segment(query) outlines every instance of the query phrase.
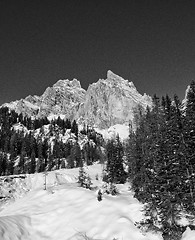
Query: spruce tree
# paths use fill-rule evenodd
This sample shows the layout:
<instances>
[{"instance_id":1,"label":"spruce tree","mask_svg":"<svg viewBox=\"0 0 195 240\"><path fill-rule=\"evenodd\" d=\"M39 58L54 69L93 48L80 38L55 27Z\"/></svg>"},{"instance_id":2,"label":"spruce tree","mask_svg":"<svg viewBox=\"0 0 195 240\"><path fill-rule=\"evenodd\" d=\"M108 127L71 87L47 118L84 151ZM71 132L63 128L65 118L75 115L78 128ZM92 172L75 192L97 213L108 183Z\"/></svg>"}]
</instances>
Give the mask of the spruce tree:
<instances>
[{"instance_id":1,"label":"spruce tree","mask_svg":"<svg viewBox=\"0 0 195 240\"><path fill-rule=\"evenodd\" d=\"M41 137L40 139L39 137L37 141L39 142L37 143L38 149L38 163L36 167L37 167L36 171L39 172L43 172L45 169L45 163L43 155L43 145Z\"/></svg>"},{"instance_id":2,"label":"spruce tree","mask_svg":"<svg viewBox=\"0 0 195 240\"><path fill-rule=\"evenodd\" d=\"M116 138L116 139L109 140L106 146L107 158L106 173L107 171L107 181L113 183L125 183L127 175L125 171L124 172L123 161L123 153L124 155L123 149L122 142L121 144L118 134Z\"/></svg>"},{"instance_id":3,"label":"spruce tree","mask_svg":"<svg viewBox=\"0 0 195 240\"><path fill-rule=\"evenodd\" d=\"M71 127L71 132L75 134L77 138L78 136L78 126L75 120L74 120Z\"/></svg>"},{"instance_id":4,"label":"spruce tree","mask_svg":"<svg viewBox=\"0 0 195 240\"><path fill-rule=\"evenodd\" d=\"M85 171L83 166L82 165L79 169L78 184L79 182L80 187L87 188L87 189L91 189L91 186L92 184L90 176L88 175L87 174Z\"/></svg>"},{"instance_id":5,"label":"spruce tree","mask_svg":"<svg viewBox=\"0 0 195 240\"><path fill-rule=\"evenodd\" d=\"M36 163L35 152L33 148L32 151L31 155L30 168L30 173L35 173L36 167Z\"/></svg>"},{"instance_id":6,"label":"spruce tree","mask_svg":"<svg viewBox=\"0 0 195 240\"><path fill-rule=\"evenodd\" d=\"M149 217L146 222L149 227L160 226L164 239L178 239L178 236L182 234L178 225L177 226L177 221L180 216L180 213L182 205L182 197L181 193L183 186L185 186L185 168L183 153L184 145L182 135L182 119L179 107L179 103L176 96L174 105L167 95L165 99L163 97L161 107L157 97L154 97L154 105L152 110L147 109L146 115L142 118L135 134L134 155L134 170L135 176L131 176L132 186L135 192L135 196L140 200L145 203L145 214Z\"/></svg>"}]
</instances>

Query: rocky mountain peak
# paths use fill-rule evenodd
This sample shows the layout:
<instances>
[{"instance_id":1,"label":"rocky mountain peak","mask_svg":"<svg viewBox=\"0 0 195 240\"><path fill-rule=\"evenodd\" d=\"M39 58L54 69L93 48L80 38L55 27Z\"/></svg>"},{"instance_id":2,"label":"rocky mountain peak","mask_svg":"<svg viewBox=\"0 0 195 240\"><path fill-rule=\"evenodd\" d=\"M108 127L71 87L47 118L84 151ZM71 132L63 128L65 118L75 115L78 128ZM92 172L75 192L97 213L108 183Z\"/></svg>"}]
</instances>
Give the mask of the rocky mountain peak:
<instances>
[{"instance_id":1,"label":"rocky mountain peak","mask_svg":"<svg viewBox=\"0 0 195 240\"><path fill-rule=\"evenodd\" d=\"M110 70L108 70L107 73L107 80L121 81L125 80L124 79L118 75L114 73Z\"/></svg>"},{"instance_id":2,"label":"rocky mountain peak","mask_svg":"<svg viewBox=\"0 0 195 240\"><path fill-rule=\"evenodd\" d=\"M77 79L69 80L67 79L63 80L59 80L52 86L47 88L41 96L27 96L26 98L3 105L15 110L19 113L33 117L46 117L63 116L71 120L75 119L82 123L84 122L89 125L104 129L117 124L128 124L129 122L134 120L134 115L135 109L141 106L143 109L152 105L152 98L146 94L142 95L138 92L133 83L128 81L109 70L108 70L106 79L101 79L90 85L86 91L82 88L80 83Z\"/></svg>"},{"instance_id":3,"label":"rocky mountain peak","mask_svg":"<svg viewBox=\"0 0 195 240\"><path fill-rule=\"evenodd\" d=\"M55 88L62 88L60 89L69 88L81 88L81 86L80 81L79 81L76 79L71 80L65 79L67 80L59 80L52 86Z\"/></svg>"},{"instance_id":4,"label":"rocky mountain peak","mask_svg":"<svg viewBox=\"0 0 195 240\"><path fill-rule=\"evenodd\" d=\"M133 83L134 82L128 82L130 81L126 80L122 77L114 73L110 70L108 70L107 73L107 81L109 81L109 82L114 84L115 85L119 85L121 87L126 87L124 86L136 89Z\"/></svg>"}]
</instances>

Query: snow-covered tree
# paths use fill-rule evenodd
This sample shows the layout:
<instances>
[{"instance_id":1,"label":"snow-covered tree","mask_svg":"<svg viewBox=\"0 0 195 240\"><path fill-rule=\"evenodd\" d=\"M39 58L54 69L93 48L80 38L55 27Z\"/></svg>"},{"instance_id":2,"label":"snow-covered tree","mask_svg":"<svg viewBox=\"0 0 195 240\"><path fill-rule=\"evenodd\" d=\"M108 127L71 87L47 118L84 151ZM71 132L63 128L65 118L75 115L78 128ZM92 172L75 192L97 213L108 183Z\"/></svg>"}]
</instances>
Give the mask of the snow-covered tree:
<instances>
[{"instance_id":1,"label":"snow-covered tree","mask_svg":"<svg viewBox=\"0 0 195 240\"><path fill-rule=\"evenodd\" d=\"M79 168L79 172L78 181L79 185L84 188L90 189L92 184L90 176L86 173L83 166Z\"/></svg>"},{"instance_id":2,"label":"snow-covered tree","mask_svg":"<svg viewBox=\"0 0 195 240\"><path fill-rule=\"evenodd\" d=\"M185 153L186 159L185 157L187 167L186 170L186 178L185 183L186 181L185 192L185 197L184 201L186 208L190 211L194 213L195 213L195 204L194 206L195 198L195 150L194 152L195 146L195 82L193 81L192 81L188 89L186 99L186 107L184 111L185 116L184 125L184 135Z\"/></svg>"}]
</instances>

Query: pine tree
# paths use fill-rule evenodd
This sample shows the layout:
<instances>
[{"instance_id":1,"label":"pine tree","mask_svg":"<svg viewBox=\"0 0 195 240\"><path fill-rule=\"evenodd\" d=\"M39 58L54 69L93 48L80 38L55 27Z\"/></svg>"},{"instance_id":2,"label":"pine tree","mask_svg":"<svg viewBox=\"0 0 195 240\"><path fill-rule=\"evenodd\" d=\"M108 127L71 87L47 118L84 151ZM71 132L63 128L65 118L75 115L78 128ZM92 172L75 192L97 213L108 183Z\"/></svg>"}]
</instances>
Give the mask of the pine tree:
<instances>
[{"instance_id":1,"label":"pine tree","mask_svg":"<svg viewBox=\"0 0 195 240\"><path fill-rule=\"evenodd\" d=\"M8 160L7 153L4 153L3 156L2 163L1 168L2 166L1 171L1 175L6 175L8 166Z\"/></svg>"},{"instance_id":2,"label":"pine tree","mask_svg":"<svg viewBox=\"0 0 195 240\"><path fill-rule=\"evenodd\" d=\"M19 168L19 173L23 174L24 172L25 174L25 169L24 171L25 167L25 160L26 152L24 151L22 151L20 157L18 166Z\"/></svg>"},{"instance_id":3,"label":"pine tree","mask_svg":"<svg viewBox=\"0 0 195 240\"><path fill-rule=\"evenodd\" d=\"M4 159L3 153L0 153L0 176L2 176L4 174L5 170L3 168L3 157Z\"/></svg>"},{"instance_id":4,"label":"pine tree","mask_svg":"<svg viewBox=\"0 0 195 240\"><path fill-rule=\"evenodd\" d=\"M74 120L71 127L71 131L73 134L74 132L77 138L78 136L78 126L75 120Z\"/></svg>"},{"instance_id":5,"label":"pine tree","mask_svg":"<svg viewBox=\"0 0 195 240\"><path fill-rule=\"evenodd\" d=\"M48 171L51 171L54 166L55 166L54 157L55 156L51 153L51 149L48 157Z\"/></svg>"},{"instance_id":6,"label":"pine tree","mask_svg":"<svg viewBox=\"0 0 195 240\"><path fill-rule=\"evenodd\" d=\"M30 173L35 173L36 167L36 163L35 152L33 148L31 155L30 168Z\"/></svg>"},{"instance_id":7,"label":"pine tree","mask_svg":"<svg viewBox=\"0 0 195 240\"><path fill-rule=\"evenodd\" d=\"M182 198L181 191L185 183L185 167L183 153L184 155L183 148L184 147L182 135L182 120L177 97L175 97L175 104L173 104L170 98L167 96L163 98L161 107L159 104L158 98L154 97L154 106L152 110L147 109L146 115L142 118L135 134L134 155L133 154L134 165L133 169L135 176L131 176L132 180L132 186L135 192L135 196L140 200L145 203L145 214L149 217L146 223L150 226L161 226L161 230L163 234L164 239L178 239L179 233L181 236L181 232L176 220L179 218L182 205Z\"/></svg>"},{"instance_id":8,"label":"pine tree","mask_svg":"<svg viewBox=\"0 0 195 240\"><path fill-rule=\"evenodd\" d=\"M129 176L132 183L132 187L135 191L135 195L140 201L144 202L150 199L151 194L150 193L152 189L151 186L151 180L154 176L154 169L157 160L160 156L159 141L160 137L158 129L160 122L160 118L157 116L159 111L159 103L156 97L155 100L153 111L148 108L145 115L143 115L138 126L135 134L131 133L129 143L131 146L129 150L131 150L131 155L128 154L128 158L130 156L132 157L128 159L130 167L129 170L130 176Z\"/></svg>"},{"instance_id":9,"label":"pine tree","mask_svg":"<svg viewBox=\"0 0 195 240\"><path fill-rule=\"evenodd\" d=\"M160 129L162 138L160 143L161 151L161 157L162 159L157 162L156 174L154 182L155 196L153 200L153 205L156 199L156 209L158 209L158 214L160 217L163 230L165 232L164 228L169 229L169 234L171 229L177 225L177 220L180 216L181 196L180 192L181 184L180 172L181 164L178 154L180 150L181 143L180 132L177 123L177 109L172 103L171 99L167 95L165 101L163 101L164 106L163 117L164 121ZM170 236L173 240L173 232L171 236Z\"/></svg>"},{"instance_id":10,"label":"pine tree","mask_svg":"<svg viewBox=\"0 0 195 240\"><path fill-rule=\"evenodd\" d=\"M71 121L68 119L66 119L64 126L66 129L71 129Z\"/></svg>"},{"instance_id":11,"label":"pine tree","mask_svg":"<svg viewBox=\"0 0 195 240\"><path fill-rule=\"evenodd\" d=\"M42 153L44 161L44 171L47 167L48 161L49 148L48 143L48 139L44 139L42 146Z\"/></svg>"},{"instance_id":12,"label":"pine tree","mask_svg":"<svg viewBox=\"0 0 195 240\"><path fill-rule=\"evenodd\" d=\"M84 151L82 151L83 153L83 157L87 165L92 165L94 158L94 151L93 146L90 142L90 140L86 143L85 143L82 150Z\"/></svg>"},{"instance_id":13,"label":"pine tree","mask_svg":"<svg viewBox=\"0 0 195 240\"><path fill-rule=\"evenodd\" d=\"M53 153L54 157L56 160L56 169L59 169L60 167L61 161L62 156L63 158L62 148L60 146L60 142L59 142L56 140L55 140L53 148Z\"/></svg>"},{"instance_id":14,"label":"pine tree","mask_svg":"<svg viewBox=\"0 0 195 240\"><path fill-rule=\"evenodd\" d=\"M79 171L78 182L80 186L81 187L85 188L90 189L92 184L90 176L88 175L87 174L85 171L83 166L79 168Z\"/></svg>"},{"instance_id":15,"label":"pine tree","mask_svg":"<svg viewBox=\"0 0 195 240\"><path fill-rule=\"evenodd\" d=\"M37 170L35 171L39 172L43 172L45 168L45 163L43 155L43 147L42 140L40 137L38 140L38 159Z\"/></svg>"},{"instance_id":16,"label":"pine tree","mask_svg":"<svg viewBox=\"0 0 195 240\"><path fill-rule=\"evenodd\" d=\"M123 153L124 155L122 143L120 141L119 136L117 136L116 139L109 140L106 146L107 158L107 164L106 168L107 176L107 181L113 183L125 183L127 175L125 171L124 172L123 161Z\"/></svg>"},{"instance_id":17,"label":"pine tree","mask_svg":"<svg viewBox=\"0 0 195 240\"><path fill-rule=\"evenodd\" d=\"M81 151L80 146L77 141L72 148L71 153L72 155L73 153L76 164L76 167L82 167L83 166L83 162L81 158Z\"/></svg>"}]
</instances>

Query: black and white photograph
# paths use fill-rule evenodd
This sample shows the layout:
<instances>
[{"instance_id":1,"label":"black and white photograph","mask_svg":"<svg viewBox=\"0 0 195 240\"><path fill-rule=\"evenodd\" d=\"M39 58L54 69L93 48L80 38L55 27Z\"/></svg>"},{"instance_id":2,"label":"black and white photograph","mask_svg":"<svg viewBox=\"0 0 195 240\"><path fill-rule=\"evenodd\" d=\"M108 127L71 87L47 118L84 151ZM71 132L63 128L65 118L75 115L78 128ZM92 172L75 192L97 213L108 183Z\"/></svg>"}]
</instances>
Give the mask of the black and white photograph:
<instances>
[{"instance_id":1,"label":"black and white photograph","mask_svg":"<svg viewBox=\"0 0 195 240\"><path fill-rule=\"evenodd\" d=\"M0 240L195 240L195 1L191 0L41 0L0 0Z\"/></svg>"}]
</instances>

